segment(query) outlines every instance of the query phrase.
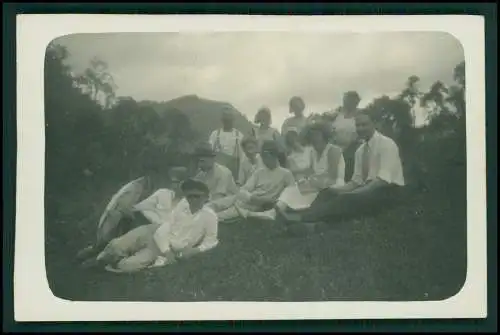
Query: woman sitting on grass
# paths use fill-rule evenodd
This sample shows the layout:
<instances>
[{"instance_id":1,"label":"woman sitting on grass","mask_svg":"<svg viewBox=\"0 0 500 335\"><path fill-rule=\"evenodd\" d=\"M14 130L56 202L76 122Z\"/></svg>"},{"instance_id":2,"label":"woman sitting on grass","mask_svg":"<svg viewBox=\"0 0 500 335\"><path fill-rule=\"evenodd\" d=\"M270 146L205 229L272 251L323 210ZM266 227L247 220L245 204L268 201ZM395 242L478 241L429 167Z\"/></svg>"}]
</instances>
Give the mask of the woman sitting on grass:
<instances>
[{"instance_id":1,"label":"woman sitting on grass","mask_svg":"<svg viewBox=\"0 0 500 335\"><path fill-rule=\"evenodd\" d=\"M287 148L288 153L287 162L287 167L293 174L296 180L301 180L307 177L313 173L312 166L312 154L311 147L302 145L299 135L298 129L294 128L290 128L285 137Z\"/></svg>"},{"instance_id":2,"label":"woman sitting on grass","mask_svg":"<svg viewBox=\"0 0 500 335\"><path fill-rule=\"evenodd\" d=\"M218 243L218 221L215 212L206 205L209 195L208 187L202 182L193 179L189 179L181 184L181 190L184 197L175 207L169 217L159 226L150 226L150 229L145 229L143 234L137 234L133 236L132 232L110 242L106 248L97 258L97 264L106 266L107 271L118 272L133 272L150 267L171 264L180 259L185 259L214 248Z\"/></svg>"},{"instance_id":3,"label":"woman sitting on grass","mask_svg":"<svg viewBox=\"0 0 500 335\"><path fill-rule=\"evenodd\" d=\"M250 177L258 168L263 167L263 164L260 156L259 151L258 143L256 139L252 137L247 137L242 140L241 144L244 154L241 160L240 165L237 184L240 186L244 185Z\"/></svg>"},{"instance_id":4,"label":"woman sitting on grass","mask_svg":"<svg viewBox=\"0 0 500 335\"><path fill-rule=\"evenodd\" d=\"M231 197L228 202L229 206L224 209L217 212L220 221L226 221L232 220L241 217L245 218L250 217L274 219L274 217L269 217L261 213L272 208L275 204L282 191L287 187L293 185L295 182L293 175L289 170L280 166L279 161L279 150L277 144L273 141L263 141L260 155L262 160L263 166L255 171L247 182L240 189L236 196Z\"/></svg>"},{"instance_id":5,"label":"woman sitting on grass","mask_svg":"<svg viewBox=\"0 0 500 335\"><path fill-rule=\"evenodd\" d=\"M329 143L331 133L327 124L322 122L317 122L307 127L305 131L307 142L312 145L310 166L312 171L308 174L307 172L298 176L297 184L289 187L282 193L277 203L276 210L284 211L288 209L301 209L309 207L321 190L334 186L344 185L344 179L345 165L341 149L333 144ZM304 168L307 164L303 162Z\"/></svg>"}]
</instances>

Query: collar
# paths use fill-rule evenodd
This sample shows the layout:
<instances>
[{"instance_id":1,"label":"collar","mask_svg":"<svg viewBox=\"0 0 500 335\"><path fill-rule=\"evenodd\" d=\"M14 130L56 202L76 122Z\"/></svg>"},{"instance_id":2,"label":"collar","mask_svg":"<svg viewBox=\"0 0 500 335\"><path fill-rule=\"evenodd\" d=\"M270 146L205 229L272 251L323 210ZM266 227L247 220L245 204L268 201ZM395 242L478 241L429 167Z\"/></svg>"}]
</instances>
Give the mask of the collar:
<instances>
[{"instance_id":1,"label":"collar","mask_svg":"<svg viewBox=\"0 0 500 335\"><path fill-rule=\"evenodd\" d=\"M368 141L365 141L365 143L368 147L372 147L373 145L377 140L377 139L379 136L380 135L378 131L375 130L375 131L372 136Z\"/></svg>"}]
</instances>

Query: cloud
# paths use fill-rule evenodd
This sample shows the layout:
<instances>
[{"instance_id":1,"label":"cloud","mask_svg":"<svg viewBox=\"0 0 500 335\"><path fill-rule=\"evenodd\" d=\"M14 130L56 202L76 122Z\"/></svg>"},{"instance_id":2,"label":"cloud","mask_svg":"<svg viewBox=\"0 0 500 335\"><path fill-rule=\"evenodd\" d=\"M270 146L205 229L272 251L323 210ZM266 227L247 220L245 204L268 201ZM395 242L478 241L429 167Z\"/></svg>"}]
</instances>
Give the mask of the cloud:
<instances>
[{"instance_id":1,"label":"cloud","mask_svg":"<svg viewBox=\"0 0 500 335\"><path fill-rule=\"evenodd\" d=\"M118 86L118 94L131 96L136 99L167 100L186 94L196 94L205 98L229 101L252 119L257 108L265 104L274 109L276 126L288 115L287 106L288 99L294 95L302 95L311 111L336 107L340 102L343 91L354 89L358 91L364 99L363 103L377 96L401 91L409 75L419 75L423 89L437 80L451 82L453 69L464 57L460 44L450 35L438 32L344 33L301 33L271 32L265 33L237 32L200 34L188 33L155 33L85 34L67 36L56 42L67 46L71 54L70 63L76 69L84 69L92 57L97 56L107 62Z\"/></svg>"}]
</instances>

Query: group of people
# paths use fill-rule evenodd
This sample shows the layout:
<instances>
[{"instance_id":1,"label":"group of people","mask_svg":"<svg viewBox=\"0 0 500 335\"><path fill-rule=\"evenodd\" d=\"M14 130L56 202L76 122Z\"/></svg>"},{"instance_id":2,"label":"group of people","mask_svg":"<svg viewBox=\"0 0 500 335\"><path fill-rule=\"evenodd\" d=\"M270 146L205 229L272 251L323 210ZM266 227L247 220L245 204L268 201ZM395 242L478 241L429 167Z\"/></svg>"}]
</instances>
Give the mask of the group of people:
<instances>
[{"instance_id":1,"label":"group of people","mask_svg":"<svg viewBox=\"0 0 500 335\"><path fill-rule=\"evenodd\" d=\"M256 127L247 135L234 128L232 112L225 112L222 117L222 127L212 132L207 142L200 145L194 153L198 171L190 178L185 167L173 167L165 176L160 167L151 171L150 178L157 180L158 190L129 211L125 217L137 223L137 227L111 241L91 263L106 265L109 270L121 272L135 271L148 267L169 264L214 248L218 243L218 224L241 218L256 218L278 222L292 230L301 227L312 227L320 222L330 223L371 211L386 208L398 198L399 191L405 185L398 147L395 142L377 131L371 115L358 109L360 98L355 91L344 94L343 106L330 122L310 122L304 114L305 102L299 97L293 97L289 102L291 117L285 120L280 132L271 126L271 111L265 107L260 109L255 118Z\"/></svg>"}]
</instances>

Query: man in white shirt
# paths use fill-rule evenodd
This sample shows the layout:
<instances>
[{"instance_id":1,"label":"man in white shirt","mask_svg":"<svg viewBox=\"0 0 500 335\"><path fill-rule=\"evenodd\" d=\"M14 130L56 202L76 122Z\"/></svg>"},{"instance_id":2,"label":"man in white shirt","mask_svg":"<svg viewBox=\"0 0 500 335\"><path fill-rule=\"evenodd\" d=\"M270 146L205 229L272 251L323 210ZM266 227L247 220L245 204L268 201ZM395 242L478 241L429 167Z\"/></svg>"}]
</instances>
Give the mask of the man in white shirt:
<instances>
[{"instance_id":1,"label":"man in white shirt","mask_svg":"<svg viewBox=\"0 0 500 335\"><path fill-rule=\"evenodd\" d=\"M208 187L201 182L189 179L182 183L181 190L185 197L177 204L167 219L149 234L144 234L140 236L132 243L126 246L124 244L110 243L107 252L99 255L98 259L101 264L108 264L106 268L110 271L117 272L134 272L149 267L171 264L181 259L186 259L211 249L218 245L218 222L216 214L206 205L208 198Z\"/></svg>"},{"instance_id":2,"label":"man in white shirt","mask_svg":"<svg viewBox=\"0 0 500 335\"><path fill-rule=\"evenodd\" d=\"M215 162L215 154L210 145L206 144L200 144L195 151L195 159L197 160L198 170L194 178L206 184L209 190L209 201L217 211L217 206L227 207L225 199L229 196L235 195L238 191L238 186L237 186L230 170L225 166Z\"/></svg>"},{"instance_id":3,"label":"man in white shirt","mask_svg":"<svg viewBox=\"0 0 500 335\"><path fill-rule=\"evenodd\" d=\"M375 126L371 115L361 111L356 117L356 130L359 137L365 142L356 150L354 173L352 179L344 185L330 188L321 192L312 204L310 208L290 214L279 212L280 218L288 223L309 223L335 219L339 219L386 209L397 200L401 189L405 184L399 150L394 141L375 130Z\"/></svg>"},{"instance_id":4,"label":"man in white shirt","mask_svg":"<svg viewBox=\"0 0 500 335\"><path fill-rule=\"evenodd\" d=\"M209 142L216 156L217 162L227 167L232 172L234 180L238 178L239 160L242 155L241 142L243 135L238 129L234 128L234 117L232 111L228 110L223 112L222 119L222 128L216 130L212 132L209 138Z\"/></svg>"},{"instance_id":5,"label":"man in white shirt","mask_svg":"<svg viewBox=\"0 0 500 335\"><path fill-rule=\"evenodd\" d=\"M133 244L144 235L148 235L164 222L178 202L183 198L179 185L187 176L187 171L186 167L180 166L171 167L167 173L161 170L161 164L152 163L148 175L148 182L150 189L156 189L155 192L130 208L123 212L123 216L117 226L115 236L118 236L112 240L113 244L120 248L128 248L128 246ZM91 253L85 253L76 256L78 261L83 261L82 267L90 267L96 265L96 255L104 251L111 242L95 246Z\"/></svg>"}]
</instances>

